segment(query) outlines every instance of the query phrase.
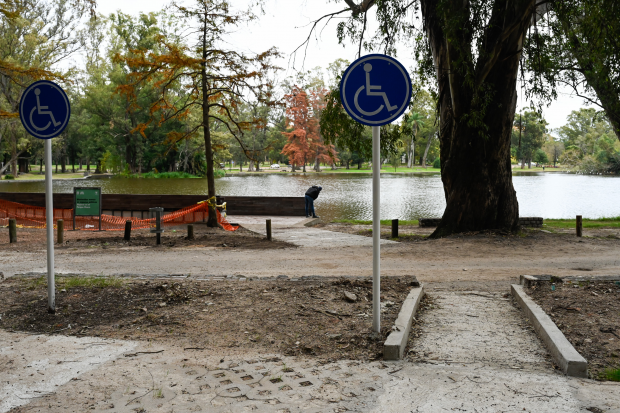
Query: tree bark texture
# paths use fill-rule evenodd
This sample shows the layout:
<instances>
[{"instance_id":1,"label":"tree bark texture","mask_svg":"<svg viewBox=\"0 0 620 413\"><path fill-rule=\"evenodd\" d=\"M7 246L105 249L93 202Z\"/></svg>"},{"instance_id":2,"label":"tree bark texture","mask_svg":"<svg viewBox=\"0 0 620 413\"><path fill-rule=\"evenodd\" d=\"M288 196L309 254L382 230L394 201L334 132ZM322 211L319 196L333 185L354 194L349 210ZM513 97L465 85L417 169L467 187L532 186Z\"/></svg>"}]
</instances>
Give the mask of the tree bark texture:
<instances>
[{"instance_id":1,"label":"tree bark texture","mask_svg":"<svg viewBox=\"0 0 620 413\"><path fill-rule=\"evenodd\" d=\"M423 165L420 165L424 168L426 168L426 161L428 153L433 137L434 134L432 133L428 136L426 147L424 152L421 164Z\"/></svg>"},{"instance_id":2,"label":"tree bark texture","mask_svg":"<svg viewBox=\"0 0 620 413\"><path fill-rule=\"evenodd\" d=\"M210 107L208 99L209 93L206 68L207 52L207 25L203 23L202 52L202 56L203 60L201 70L201 81L203 101L202 106L204 140L205 142L205 153L207 165L207 174L208 196L209 200L215 201L216 192L215 187L214 171L213 152L210 132L209 117L209 111ZM209 211L207 223L207 227L218 227L217 215L216 211L215 202L209 202Z\"/></svg>"},{"instance_id":3,"label":"tree bark texture","mask_svg":"<svg viewBox=\"0 0 620 413\"><path fill-rule=\"evenodd\" d=\"M510 159L511 132L517 100L516 85L521 46L535 6L535 0L496 1L492 16L483 33L476 61L471 54L473 40L466 24L445 23L446 19L455 16L469 16L468 3L461 0L443 1L450 5L439 12L436 0L421 0L422 12L426 31L435 65L439 91L441 173L447 205L439 225L431 236L437 238L454 233L488 229L517 230L519 217L517 197L512 182ZM476 113L481 114L478 122L471 121ZM463 65L471 66L468 77ZM481 97L481 91L488 91Z\"/></svg>"}]
</instances>

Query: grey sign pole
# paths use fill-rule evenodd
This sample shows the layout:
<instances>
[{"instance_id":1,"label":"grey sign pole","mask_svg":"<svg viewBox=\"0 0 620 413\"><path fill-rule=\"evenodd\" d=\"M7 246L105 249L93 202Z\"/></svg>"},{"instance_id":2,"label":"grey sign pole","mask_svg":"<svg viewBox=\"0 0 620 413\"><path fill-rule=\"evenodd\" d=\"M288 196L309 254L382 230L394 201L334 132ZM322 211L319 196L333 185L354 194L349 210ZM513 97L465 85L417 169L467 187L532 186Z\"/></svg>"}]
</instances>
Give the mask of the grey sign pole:
<instances>
[{"instance_id":1,"label":"grey sign pole","mask_svg":"<svg viewBox=\"0 0 620 413\"><path fill-rule=\"evenodd\" d=\"M52 143L51 139L45 139L45 172L46 204L47 257L47 270L48 312L55 313L55 285L54 262L54 226L53 207L52 162Z\"/></svg>"},{"instance_id":2,"label":"grey sign pole","mask_svg":"<svg viewBox=\"0 0 620 413\"><path fill-rule=\"evenodd\" d=\"M381 168L380 145L380 126L372 126L372 154L373 180L372 184L373 192L373 304L373 317L372 330L378 334L380 331L380 273L380 172Z\"/></svg>"},{"instance_id":3,"label":"grey sign pole","mask_svg":"<svg viewBox=\"0 0 620 413\"><path fill-rule=\"evenodd\" d=\"M33 83L24 90L20 99L19 108L20 120L26 132L39 139L44 139L46 211L47 265L48 309L49 313L55 313L55 285L54 262L54 219L52 173L52 144L51 139L61 134L67 126L70 119L70 102L65 92L60 86L53 82L45 80L41 80Z\"/></svg>"}]
</instances>

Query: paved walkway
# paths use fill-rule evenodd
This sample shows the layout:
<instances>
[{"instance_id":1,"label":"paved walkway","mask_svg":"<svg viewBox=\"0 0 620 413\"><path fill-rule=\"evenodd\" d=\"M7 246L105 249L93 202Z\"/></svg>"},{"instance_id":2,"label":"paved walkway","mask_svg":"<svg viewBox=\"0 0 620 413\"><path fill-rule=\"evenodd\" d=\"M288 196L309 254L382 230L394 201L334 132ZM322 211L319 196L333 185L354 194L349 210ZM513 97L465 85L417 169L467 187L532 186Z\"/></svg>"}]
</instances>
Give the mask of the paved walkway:
<instances>
[{"instance_id":1,"label":"paved walkway","mask_svg":"<svg viewBox=\"0 0 620 413\"><path fill-rule=\"evenodd\" d=\"M244 227L259 234L266 235L266 219L272 219L272 234L273 238L300 246L305 247L323 247L328 248L332 247L355 246L372 246L372 238L364 236L331 231L304 226L305 223L313 220L302 217L281 217L259 216L232 216L228 218L230 222L238 223ZM397 244L397 242L381 239L381 245L390 244Z\"/></svg>"},{"instance_id":2,"label":"paved walkway","mask_svg":"<svg viewBox=\"0 0 620 413\"><path fill-rule=\"evenodd\" d=\"M105 340L90 338L32 336L19 333L0 332L0 371L2 377L0 413L8 412L11 407L28 405L28 412L198 412L343 412L347 411L384 413L421 412L534 412L539 413L620 412L620 384L564 377L553 369L546 351L519 310L501 292L475 291L430 291L436 307L423 314L417 336L410 341L409 360L397 362L371 362L345 361L322 363L313 358L299 359L273 354L253 354L230 349L223 353L206 349L189 349L152 343Z\"/></svg>"}]
</instances>

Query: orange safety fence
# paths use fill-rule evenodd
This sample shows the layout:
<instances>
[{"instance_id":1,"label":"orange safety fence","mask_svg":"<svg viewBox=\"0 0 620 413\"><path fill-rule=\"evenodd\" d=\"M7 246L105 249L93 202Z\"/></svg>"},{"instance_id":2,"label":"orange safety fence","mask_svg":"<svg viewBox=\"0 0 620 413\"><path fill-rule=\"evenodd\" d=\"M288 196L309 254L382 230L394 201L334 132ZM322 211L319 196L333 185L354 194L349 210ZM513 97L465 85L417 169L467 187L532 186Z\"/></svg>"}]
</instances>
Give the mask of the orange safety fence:
<instances>
[{"instance_id":1,"label":"orange safety fence","mask_svg":"<svg viewBox=\"0 0 620 413\"><path fill-rule=\"evenodd\" d=\"M0 199L0 226L7 226L9 218L15 218L17 226L32 228L46 228L45 208L21 204ZM162 215L161 220L162 226L174 226L204 221L208 218L208 202L203 202ZM101 214L101 230L116 231L124 230L126 221L132 221L132 229L146 229L155 227L155 218L145 219L134 217L123 217ZM75 216L75 230L99 230L99 218L95 216L91 217ZM66 209L54 208L54 222L62 218L66 223L64 228L72 228L73 214L73 209ZM218 222L226 231L234 231L239 228L230 224L220 212L216 210Z\"/></svg>"}]
</instances>

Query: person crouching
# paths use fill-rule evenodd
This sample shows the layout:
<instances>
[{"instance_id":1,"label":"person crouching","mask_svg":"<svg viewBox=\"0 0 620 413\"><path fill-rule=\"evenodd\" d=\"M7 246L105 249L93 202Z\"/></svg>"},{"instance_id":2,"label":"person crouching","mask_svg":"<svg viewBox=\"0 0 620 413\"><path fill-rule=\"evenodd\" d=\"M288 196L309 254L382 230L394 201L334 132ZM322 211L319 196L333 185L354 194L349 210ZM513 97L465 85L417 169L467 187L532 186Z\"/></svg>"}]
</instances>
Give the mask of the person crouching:
<instances>
[{"instance_id":1,"label":"person crouching","mask_svg":"<svg viewBox=\"0 0 620 413\"><path fill-rule=\"evenodd\" d=\"M311 216L314 218L320 218L315 214L314 205L314 200L318 199L319 194L323 187L314 185L308 189L305 194L305 206L306 218L309 218Z\"/></svg>"}]
</instances>

